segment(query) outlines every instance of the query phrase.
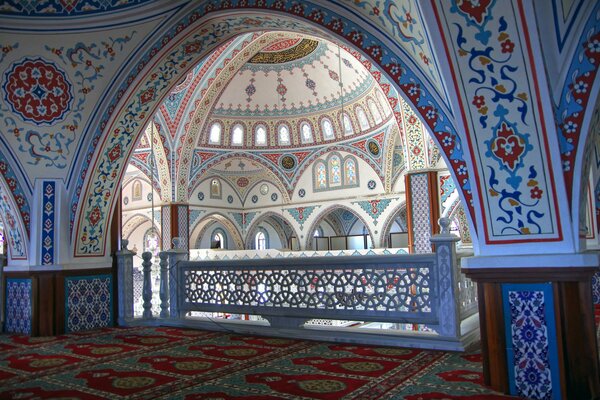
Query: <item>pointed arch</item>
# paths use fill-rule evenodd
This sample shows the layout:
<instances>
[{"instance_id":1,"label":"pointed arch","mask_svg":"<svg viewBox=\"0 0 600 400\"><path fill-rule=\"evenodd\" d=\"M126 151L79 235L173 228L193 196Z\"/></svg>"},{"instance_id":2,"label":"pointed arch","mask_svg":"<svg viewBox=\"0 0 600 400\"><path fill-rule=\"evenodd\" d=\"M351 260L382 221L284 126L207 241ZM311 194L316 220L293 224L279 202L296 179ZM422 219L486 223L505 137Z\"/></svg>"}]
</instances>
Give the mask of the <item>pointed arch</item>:
<instances>
[{"instance_id":1,"label":"pointed arch","mask_svg":"<svg viewBox=\"0 0 600 400\"><path fill-rule=\"evenodd\" d=\"M122 238L129 239L132 233L142 225L147 222L151 224L157 232L160 238L161 230L159 225L156 221L152 221L148 215L137 213L128 218L122 225Z\"/></svg>"},{"instance_id":2,"label":"pointed arch","mask_svg":"<svg viewBox=\"0 0 600 400\"><path fill-rule=\"evenodd\" d=\"M262 214L251 223L246 233L245 242L245 248L248 249L254 248L253 243L256 234L260 224L267 223L272 226L278 235L281 243L287 245L290 238L293 236L299 237L298 232L294 229L294 225L286 217L271 211L269 211ZM288 229L287 234L284 230L284 227L281 223L285 224ZM277 229L275 224L279 224L280 229ZM274 223L270 221L275 221Z\"/></svg>"},{"instance_id":3,"label":"pointed arch","mask_svg":"<svg viewBox=\"0 0 600 400\"><path fill-rule=\"evenodd\" d=\"M391 232L391 229L395 221L399 218L404 217L404 222L406 222L406 215L407 205L405 200L398 205L390 214L386 219L382 227L381 243L379 245L382 247L388 247L388 238Z\"/></svg>"},{"instance_id":4,"label":"pointed arch","mask_svg":"<svg viewBox=\"0 0 600 400\"><path fill-rule=\"evenodd\" d=\"M374 230L372 226L368 224L366 220L354 210L348 206L335 204L319 210L308 230L305 232L314 232L320 224L331 212L339 209L347 211L354 215L358 220L360 220L367 229L373 245L375 245L375 239ZM312 249L313 236L309 233L305 239L305 249Z\"/></svg>"},{"instance_id":5,"label":"pointed arch","mask_svg":"<svg viewBox=\"0 0 600 400\"><path fill-rule=\"evenodd\" d=\"M197 243L198 239L209 226L216 222L217 222L224 226L232 239L235 246L235 249L240 250L244 248L244 242L240 233L234 222L230 220L227 216L217 212L214 212L206 215L199 219L197 223L190 229L190 243Z\"/></svg>"},{"instance_id":6,"label":"pointed arch","mask_svg":"<svg viewBox=\"0 0 600 400\"><path fill-rule=\"evenodd\" d=\"M94 132L88 142L90 146L78 173L71 203L75 225L72 235L74 257L100 256L105 254L108 218L115 204L114 191L123 174L123 167L131 152L132 145L138 133L136 127L144 123L158 107L160 102L177 82L171 79L183 73L187 74L197 61L221 44L240 34L262 29L287 30L332 38L339 41L351 36L353 45L367 55L376 49L375 63L379 64L394 86L400 90L418 110L422 119L434 132L437 140L450 137L449 145L444 148L445 157L453 159L452 167L454 171L461 170L465 183L470 181L462 154L460 141L452 122L448 117L448 105L439 101L437 88L419 72L403 61L407 55L398 49L390 49L371 33L374 29L362 14L354 14L360 21L353 22L328 9L326 19L322 18L323 5L316 6L306 1L301 10L292 9L291 5L284 4L280 12L275 15L270 10L262 10L258 7L247 8L254 13L251 19L238 13L246 8L236 6L237 14L233 15L223 12L232 7L230 3L224 2L214 8L193 10L183 18L177 30L157 39L139 64L124 72L128 77L117 77L124 81L135 82L134 86L106 101L112 105L102 118L102 128ZM189 164L179 171L176 185L187 175L191 158L182 152L182 161ZM214 32L210 27L223 21L220 37L196 35L200 32ZM342 31L357 24L366 28L361 34L347 36ZM467 204L471 204L472 195L469 188L460 188ZM184 137L182 150L191 146L190 137ZM102 180L99 175L115 177L109 180ZM161 80L152 79L157 75L164 76Z\"/></svg>"}]
</instances>

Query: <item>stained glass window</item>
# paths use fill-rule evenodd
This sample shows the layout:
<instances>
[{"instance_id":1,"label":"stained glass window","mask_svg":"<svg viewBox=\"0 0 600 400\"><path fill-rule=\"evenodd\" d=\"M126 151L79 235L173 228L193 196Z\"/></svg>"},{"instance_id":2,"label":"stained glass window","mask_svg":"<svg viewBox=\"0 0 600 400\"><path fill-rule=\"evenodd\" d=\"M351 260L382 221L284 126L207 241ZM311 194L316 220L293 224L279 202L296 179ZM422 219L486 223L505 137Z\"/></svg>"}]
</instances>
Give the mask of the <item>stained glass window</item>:
<instances>
[{"instance_id":1,"label":"stained glass window","mask_svg":"<svg viewBox=\"0 0 600 400\"><path fill-rule=\"evenodd\" d=\"M342 182L341 177L341 164L340 157L334 154L329 160L329 178L330 186L340 186Z\"/></svg>"},{"instance_id":2,"label":"stained glass window","mask_svg":"<svg viewBox=\"0 0 600 400\"><path fill-rule=\"evenodd\" d=\"M316 170L316 185L315 185L317 189L324 189L327 187L326 168L325 164L323 162L319 162L317 165Z\"/></svg>"},{"instance_id":3,"label":"stained glass window","mask_svg":"<svg viewBox=\"0 0 600 400\"><path fill-rule=\"evenodd\" d=\"M345 162L344 169L345 185L354 185L357 183L356 164L355 160L351 158L348 158Z\"/></svg>"}]
</instances>

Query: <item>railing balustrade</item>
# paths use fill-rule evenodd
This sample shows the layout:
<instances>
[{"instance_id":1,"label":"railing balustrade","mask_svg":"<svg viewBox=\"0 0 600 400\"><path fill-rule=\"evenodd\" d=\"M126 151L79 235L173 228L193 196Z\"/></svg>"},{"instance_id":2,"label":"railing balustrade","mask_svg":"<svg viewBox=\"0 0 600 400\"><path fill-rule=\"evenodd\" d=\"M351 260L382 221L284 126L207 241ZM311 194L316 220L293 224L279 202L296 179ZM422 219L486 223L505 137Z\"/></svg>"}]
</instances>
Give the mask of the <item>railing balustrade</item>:
<instances>
[{"instance_id":1,"label":"railing balustrade","mask_svg":"<svg viewBox=\"0 0 600 400\"><path fill-rule=\"evenodd\" d=\"M227 259L203 261L189 261L189 253L181 248L178 238L174 240L174 249L160 253L160 282L159 286L160 302L160 318L153 318L152 310L151 253L143 253L143 291L144 309L142 321L187 325L197 320L189 319L191 314L226 313L243 316L254 315L267 319L271 328L300 329L305 333L315 329L315 324L304 325L307 320L338 320L419 325L424 332L393 332L398 335L417 335L440 338L447 343L458 343L461 338L461 322L476 313L476 290L474 285L460 274L455 248L457 237L448 232L448 221L441 219L442 233L431 238L436 253L424 254L401 254L319 257L294 257L292 252L287 258ZM124 249L116 255L119 259L120 323L125 324L133 320L133 305L132 252L126 249L126 240ZM248 322L240 319L232 323L248 326ZM330 328L345 329L340 324L334 323Z\"/></svg>"}]
</instances>

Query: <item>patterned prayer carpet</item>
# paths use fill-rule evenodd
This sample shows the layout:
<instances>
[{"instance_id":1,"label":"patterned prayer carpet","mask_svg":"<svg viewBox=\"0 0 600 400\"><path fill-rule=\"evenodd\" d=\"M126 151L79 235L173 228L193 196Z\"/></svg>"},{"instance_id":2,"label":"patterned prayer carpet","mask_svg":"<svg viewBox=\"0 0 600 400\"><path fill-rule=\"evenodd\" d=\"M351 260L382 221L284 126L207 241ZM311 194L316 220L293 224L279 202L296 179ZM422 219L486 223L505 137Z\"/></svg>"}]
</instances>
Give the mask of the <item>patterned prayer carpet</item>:
<instances>
[{"instance_id":1,"label":"patterned prayer carpet","mask_svg":"<svg viewBox=\"0 0 600 400\"><path fill-rule=\"evenodd\" d=\"M480 399L487 400L509 398L482 386L481 357L478 353L454 353L398 348L340 344L260 337L164 327L142 328L113 328L78 334L37 338L15 335L0 335L0 399L44 399L53 398L86 399L229 399L258 400L291 399L396 399L419 400L439 399L454 400Z\"/></svg>"}]
</instances>

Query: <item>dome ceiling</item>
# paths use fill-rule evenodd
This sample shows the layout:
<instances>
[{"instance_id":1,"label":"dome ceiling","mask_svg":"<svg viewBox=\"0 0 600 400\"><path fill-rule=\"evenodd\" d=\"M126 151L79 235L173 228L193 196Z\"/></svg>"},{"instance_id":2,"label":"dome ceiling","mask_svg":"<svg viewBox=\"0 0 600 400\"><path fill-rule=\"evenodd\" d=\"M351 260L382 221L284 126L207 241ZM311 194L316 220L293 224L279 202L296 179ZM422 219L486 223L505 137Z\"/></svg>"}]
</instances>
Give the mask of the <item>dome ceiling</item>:
<instances>
[{"instance_id":1,"label":"dome ceiling","mask_svg":"<svg viewBox=\"0 0 600 400\"><path fill-rule=\"evenodd\" d=\"M370 89L373 83L373 79L366 69L352 56L332 43L308 38L284 39L264 49L249 60L231 80L215 105L213 112L214 117L241 117L266 118L276 116L294 116L320 112L341 106L342 100L346 103L350 103ZM343 98L339 87L343 86Z\"/></svg>"}]
</instances>

